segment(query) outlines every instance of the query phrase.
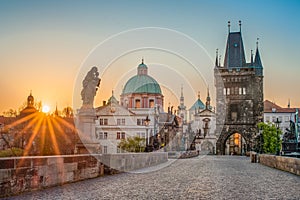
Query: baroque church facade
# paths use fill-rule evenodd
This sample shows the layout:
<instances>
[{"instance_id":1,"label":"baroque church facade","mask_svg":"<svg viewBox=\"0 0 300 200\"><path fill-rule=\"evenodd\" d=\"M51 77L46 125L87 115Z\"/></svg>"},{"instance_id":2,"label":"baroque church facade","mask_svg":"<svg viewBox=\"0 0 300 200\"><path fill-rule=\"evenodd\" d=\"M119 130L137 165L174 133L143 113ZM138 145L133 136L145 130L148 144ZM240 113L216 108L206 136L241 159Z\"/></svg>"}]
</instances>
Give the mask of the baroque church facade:
<instances>
[{"instance_id":1,"label":"baroque church facade","mask_svg":"<svg viewBox=\"0 0 300 200\"><path fill-rule=\"evenodd\" d=\"M96 126L95 137L99 142L102 149L102 153L119 153L123 151L118 146L121 140L130 137L138 136L145 139L146 145L146 151L152 151L164 148L168 151L179 149L180 144L181 123L181 118L175 115L175 114L170 107L166 113L163 109L164 99L160 86L155 79L148 74L148 67L142 59L142 63L137 66L137 74L129 79L126 83L120 96L120 103L113 93L107 102L103 102L102 106L96 108Z\"/></svg>"}]
</instances>

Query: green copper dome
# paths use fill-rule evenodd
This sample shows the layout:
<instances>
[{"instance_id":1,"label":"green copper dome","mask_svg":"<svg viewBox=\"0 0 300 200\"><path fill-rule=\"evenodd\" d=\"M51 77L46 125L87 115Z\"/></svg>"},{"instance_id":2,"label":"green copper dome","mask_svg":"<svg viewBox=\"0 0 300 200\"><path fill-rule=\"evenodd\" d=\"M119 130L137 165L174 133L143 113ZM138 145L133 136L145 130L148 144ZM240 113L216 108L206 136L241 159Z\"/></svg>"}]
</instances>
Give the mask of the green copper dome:
<instances>
[{"instance_id":1,"label":"green copper dome","mask_svg":"<svg viewBox=\"0 0 300 200\"><path fill-rule=\"evenodd\" d=\"M159 85L155 79L148 75L148 68L146 64L144 64L144 60L142 58L142 63L138 65L137 70L137 75L134 76L128 80L123 90L122 94L131 94L138 93L157 94L162 94L161 89Z\"/></svg>"},{"instance_id":2,"label":"green copper dome","mask_svg":"<svg viewBox=\"0 0 300 200\"><path fill-rule=\"evenodd\" d=\"M147 75L136 75L127 81L122 93L124 94L137 93L145 93L158 94L162 94L160 86L155 79Z\"/></svg>"}]
</instances>

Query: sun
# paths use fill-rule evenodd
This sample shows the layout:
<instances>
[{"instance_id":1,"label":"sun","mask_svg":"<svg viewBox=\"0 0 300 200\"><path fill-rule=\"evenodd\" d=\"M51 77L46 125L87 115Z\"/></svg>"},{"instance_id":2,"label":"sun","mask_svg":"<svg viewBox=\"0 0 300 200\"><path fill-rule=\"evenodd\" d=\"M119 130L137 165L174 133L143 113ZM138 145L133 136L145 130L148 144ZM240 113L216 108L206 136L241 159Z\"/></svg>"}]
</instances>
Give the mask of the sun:
<instances>
[{"instance_id":1,"label":"sun","mask_svg":"<svg viewBox=\"0 0 300 200\"><path fill-rule=\"evenodd\" d=\"M42 110L43 113L49 113L50 109L51 108L47 105L43 105Z\"/></svg>"}]
</instances>

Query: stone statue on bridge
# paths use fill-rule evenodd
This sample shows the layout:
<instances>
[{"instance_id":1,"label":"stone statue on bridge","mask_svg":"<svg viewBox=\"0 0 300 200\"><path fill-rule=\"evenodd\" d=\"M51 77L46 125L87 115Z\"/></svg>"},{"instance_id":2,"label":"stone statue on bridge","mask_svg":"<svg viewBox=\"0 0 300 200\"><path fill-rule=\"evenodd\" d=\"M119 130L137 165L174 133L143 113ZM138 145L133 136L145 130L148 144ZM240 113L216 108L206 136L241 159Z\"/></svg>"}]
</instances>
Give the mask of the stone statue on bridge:
<instances>
[{"instance_id":1,"label":"stone statue on bridge","mask_svg":"<svg viewBox=\"0 0 300 200\"><path fill-rule=\"evenodd\" d=\"M94 98L99 87L101 79L99 77L99 73L97 67L94 66L87 74L85 78L82 83L83 87L82 92L81 90L81 95L83 102L83 107L89 107L93 108L93 106Z\"/></svg>"}]
</instances>

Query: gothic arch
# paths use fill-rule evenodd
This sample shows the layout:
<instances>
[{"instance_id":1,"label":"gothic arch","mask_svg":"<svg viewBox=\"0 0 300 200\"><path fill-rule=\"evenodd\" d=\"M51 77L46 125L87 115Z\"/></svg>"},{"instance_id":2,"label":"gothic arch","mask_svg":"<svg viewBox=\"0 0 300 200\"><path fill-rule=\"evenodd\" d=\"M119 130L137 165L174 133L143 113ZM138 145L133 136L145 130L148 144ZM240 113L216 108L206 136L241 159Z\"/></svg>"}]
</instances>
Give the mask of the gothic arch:
<instances>
[{"instance_id":1,"label":"gothic arch","mask_svg":"<svg viewBox=\"0 0 300 200\"><path fill-rule=\"evenodd\" d=\"M216 144L217 152L215 152L219 155L225 155L225 143L230 136L235 133L237 133L241 135L244 139L246 143L247 147L247 152L248 150L249 152L252 141L252 133L245 130L246 129L242 130L237 129L233 129L228 131L224 130L223 130L218 139Z\"/></svg>"}]
</instances>

